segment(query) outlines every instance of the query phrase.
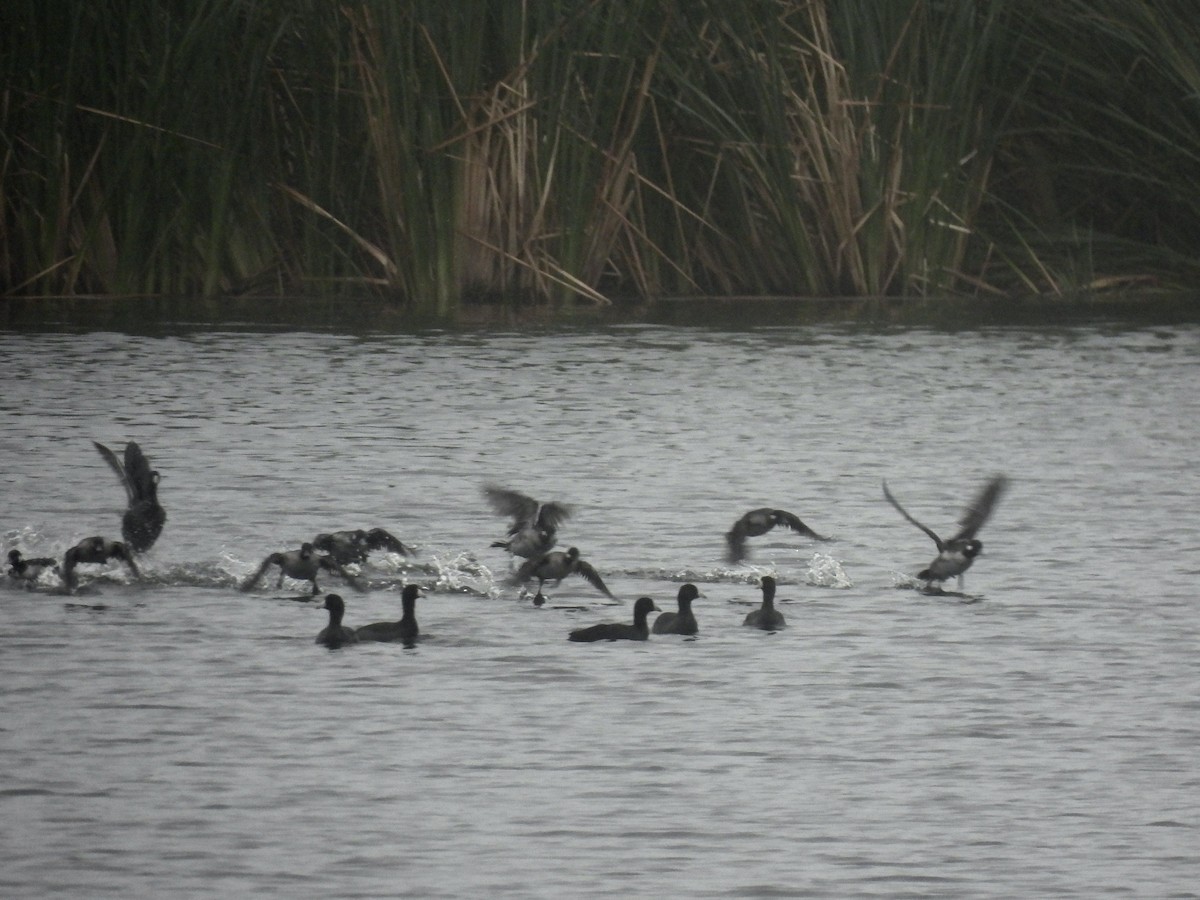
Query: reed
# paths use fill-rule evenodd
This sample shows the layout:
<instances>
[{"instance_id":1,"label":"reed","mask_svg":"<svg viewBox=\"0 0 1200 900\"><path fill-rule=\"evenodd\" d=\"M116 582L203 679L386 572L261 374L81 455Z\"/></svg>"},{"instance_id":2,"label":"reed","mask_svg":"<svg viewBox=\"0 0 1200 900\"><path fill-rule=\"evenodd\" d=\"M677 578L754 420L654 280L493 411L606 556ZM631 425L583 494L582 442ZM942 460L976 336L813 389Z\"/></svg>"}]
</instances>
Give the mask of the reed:
<instances>
[{"instance_id":1,"label":"reed","mask_svg":"<svg viewBox=\"0 0 1200 900\"><path fill-rule=\"evenodd\" d=\"M613 0L453 3L199 0L184 7L153 0L73 5L67 12L29 0L13 0L0 8L0 206L0 283L5 294L327 294L343 300L382 295L424 313L452 316L465 296L603 303L621 295L700 294L918 295L952 292L1056 292L1146 281L1186 283L1197 275L1196 221L1200 216L1200 31L1181 0L1065 0L1061 3L829 0Z\"/></svg>"}]
</instances>

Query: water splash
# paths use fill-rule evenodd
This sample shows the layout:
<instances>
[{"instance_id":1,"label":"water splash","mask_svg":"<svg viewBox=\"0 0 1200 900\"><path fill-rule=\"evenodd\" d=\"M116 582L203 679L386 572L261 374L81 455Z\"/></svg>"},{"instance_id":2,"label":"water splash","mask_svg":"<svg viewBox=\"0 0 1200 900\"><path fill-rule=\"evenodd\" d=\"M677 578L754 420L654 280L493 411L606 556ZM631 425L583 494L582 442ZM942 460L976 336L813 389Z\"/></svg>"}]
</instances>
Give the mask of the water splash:
<instances>
[{"instance_id":1,"label":"water splash","mask_svg":"<svg viewBox=\"0 0 1200 900\"><path fill-rule=\"evenodd\" d=\"M817 586L847 589L853 586L853 582L846 573L840 561L828 554L816 552L810 560L807 575L807 580L809 584Z\"/></svg>"},{"instance_id":2,"label":"water splash","mask_svg":"<svg viewBox=\"0 0 1200 900\"><path fill-rule=\"evenodd\" d=\"M500 598L501 587L492 571L477 559L473 553L468 551L462 551L444 560L435 553L430 556L430 568L434 578L434 589L439 590L478 594L491 599Z\"/></svg>"}]
</instances>

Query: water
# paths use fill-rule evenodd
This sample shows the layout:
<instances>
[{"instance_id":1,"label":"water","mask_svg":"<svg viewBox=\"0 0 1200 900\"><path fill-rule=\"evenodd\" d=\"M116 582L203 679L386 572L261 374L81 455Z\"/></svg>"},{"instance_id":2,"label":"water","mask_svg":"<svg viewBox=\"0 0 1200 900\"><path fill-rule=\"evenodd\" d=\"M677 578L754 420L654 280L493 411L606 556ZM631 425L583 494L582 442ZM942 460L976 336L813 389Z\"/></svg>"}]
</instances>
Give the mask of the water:
<instances>
[{"instance_id":1,"label":"water","mask_svg":"<svg viewBox=\"0 0 1200 900\"><path fill-rule=\"evenodd\" d=\"M91 533L118 537L122 491L89 442L138 441L164 476L159 493L170 517L136 584L118 567L84 568L79 594L0 586L5 615L0 670L0 895L394 897L1197 896L1200 879L1200 671L1196 598L1200 424L1200 326L1099 321L951 328L834 324L736 328L604 324L498 333L395 333L169 325L134 334L56 327L1 332L3 548L54 556ZM400 584L412 578L431 588L416 605L425 643L325 649L312 643L326 616L298 582L236 590L267 554L344 527L384 527L420 551L413 561L378 553L363 571L365 594L322 576L347 599L349 625L398 617ZM538 610L505 583L509 562L488 544L505 532L479 493L488 480L577 507L559 536L598 568L620 603L571 578ZM960 596L924 596L910 577L933 558L933 544L882 500L881 478L917 517L944 533L985 478L1003 470L1013 479ZM667 610L685 580L701 586L699 639L654 636L645 644L568 644L571 627L626 617L642 592ZM752 540L746 565L722 562L722 534L742 512L760 505L788 509L836 541L821 544L778 530ZM762 573L776 574L789 629L772 635L740 627Z\"/></svg>"}]
</instances>

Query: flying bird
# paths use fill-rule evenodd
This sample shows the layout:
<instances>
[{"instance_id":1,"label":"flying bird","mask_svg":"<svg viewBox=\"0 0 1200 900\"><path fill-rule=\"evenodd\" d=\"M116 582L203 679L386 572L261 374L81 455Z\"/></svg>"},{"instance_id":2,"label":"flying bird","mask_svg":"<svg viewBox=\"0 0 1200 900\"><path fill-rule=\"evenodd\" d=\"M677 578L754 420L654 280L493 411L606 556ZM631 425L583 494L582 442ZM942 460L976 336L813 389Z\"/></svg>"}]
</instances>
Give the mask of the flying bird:
<instances>
[{"instance_id":1,"label":"flying bird","mask_svg":"<svg viewBox=\"0 0 1200 900\"><path fill-rule=\"evenodd\" d=\"M888 502L898 510L905 519L929 536L935 544L939 553L928 567L917 573L917 578L925 581L928 590L935 581L939 584L957 575L960 592L963 584L963 574L982 551L983 545L975 536L988 519L1008 486L1008 478L999 474L987 482L959 519L959 529L949 540L943 540L932 530L911 516L891 494L885 480L883 484L883 493Z\"/></svg>"},{"instance_id":2,"label":"flying bird","mask_svg":"<svg viewBox=\"0 0 1200 900\"><path fill-rule=\"evenodd\" d=\"M318 534L312 541L313 546L327 554L343 566L352 563L365 563L371 551L381 549L407 557L414 554L413 550L381 527L369 530L357 529Z\"/></svg>"},{"instance_id":3,"label":"flying bird","mask_svg":"<svg viewBox=\"0 0 1200 900\"><path fill-rule=\"evenodd\" d=\"M487 484L481 489L496 515L509 516L512 520L505 540L493 542L491 546L503 548L513 555L529 559L541 556L551 550L557 542L557 528L572 515L574 509L563 503L554 501L542 503L527 495L492 484Z\"/></svg>"},{"instance_id":4,"label":"flying bird","mask_svg":"<svg viewBox=\"0 0 1200 900\"><path fill-rule=\"evenodd\" d=\"M782 509L760 508L748 512L738 519L726 534L727 552L726 559L731 564L736 564L748 555L746 544L747 538L759 536L778 526L785 526L793 531L816 540L824 541L830 539L815 532L795 515Z\"/></svg>"},{"instance_id":5,"label":"flying bird","mask_svg":"<svg viewBox=\"0 0 1200 900\"><path fill-rule=\"evenodd\" d=\"M113 451L97 441L92 442L102 457L114 471L126 490L128 506L122 520L122 535L129 549L136 553L143 553L151 548L159 536L166 520L166 513L157 498L157 489L160 479L159 473L151 468L149 462L136 442L131 441L126 444L123 464Z\"/></svg>"}]
</instances>

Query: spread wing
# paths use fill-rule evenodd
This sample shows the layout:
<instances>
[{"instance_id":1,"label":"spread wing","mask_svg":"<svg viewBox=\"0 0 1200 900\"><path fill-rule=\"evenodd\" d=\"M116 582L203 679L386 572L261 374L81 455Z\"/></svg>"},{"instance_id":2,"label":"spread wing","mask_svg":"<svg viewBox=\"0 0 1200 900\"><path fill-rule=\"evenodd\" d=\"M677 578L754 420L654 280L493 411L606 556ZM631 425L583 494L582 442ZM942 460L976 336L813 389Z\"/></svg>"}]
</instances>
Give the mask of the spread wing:
<instances>
[{"instance_id":1,"label":"spread wing","mask_svg":"<svg viewBox=\"0 0 1200 900\"><path fill-rule=\"evenodd\" d=\"M129 441L126 446L124 457L124 468L131 496L137 499L144 499L154 497L156 485L155 480L155 473L151 468L149 462L136 442Z\"/></svg>"},{"instance_id":2,"label":"spread wing","mask_svg":"<svg viewBox=\"0 0 1200 900\"><path fill-rule=\"evenodd\" d=\"M341 577L356 590L360 592L365 592L366 588L356 579L339 563L331 556L317 556L318 567L336 573Z\"/></svg>"},{"instance_id":3,"label":"spread wing","mask_svg":"<svg viewBox=\"0 0 1200 900\"><path fill-rule=\"evenodd\" d=\"M776 510L775 513L778 521L784 524L792 530L796 532L814 539L824 541L829 539L815 532L795 515L789 512L782 510Z\"/></svg>"},{"instance_id":4,"label":"spread wing","mask_svg":"<svg viewBox=\"0 0 1200 900\"><path fill-rule=\"evenodd\" d=\"M577 573L587 580L589 583L609 598L615 599L604 583L598 572L588 563L582 560L577 562L576 567Z\"/></svg>"},{"instance_id":5,"label":"spread wing","mask_svg":"<svg viewBox=\"0 0 1200 900\"><path fill-rule=\"evenodd\" d=\"M538 504L536 500L519 492L503 488L493 484L486 484L482 489L485 496L493 510L497 515L509 516L518 522L532 521L538 510Z\"/></svg>"},{"instance_id":6,"label":"spread wing","mask_svg":"<svg viewBox=\"0 0 1200 900\"><path fill-rule=\"evenodd\" d=\"M92 442L102 457L116 474L126 491L128 500L132 502L136 497L133 485L130 480L125 468L113 451L97 441Z\"/></svg>"},{"instance_id":7,"label":"spread wing","mask_svg":"<svg viewBox=\"0 0 1200 900\"><path fill-rule=\"evenodd\" d=\"M935 543L940 553L945 547L944 542L939 538L937 534L911 516L900 504L893 496L887 486L885 479L883 482L883 492L885 497L901 514L905 519L927 534Z\"/></svg>"},{"instance_id":8,"label":"spread wing","mask_svg":"<svg viewBox=\"0 0 1200 900\"><path fill-rule=\"evenodd\" d=\"M282 554L277 553L273 553L264 560L257 571L242 582L239 589L244 592L250 591L258 582L266 572L272 565L280 563Z\"/></svg>"},{"instance_id":9,"label":"spread wing","mask_svg":"<svg viewBox=\"0 0 1200 900\"><path fill-rule=\"evenodd\" d=\"M571 517L573 510L571 506L558 502L542 503L537 513L537 525L543 529L556 530L564 522Z\"/></svg>"},{"instance_id":10,"label":"spread wing","mask_svg":"<svg viewBox=\"0 0 1200 900\"><path fill-rule=\"evenodd\" d=\"M366 536L366 541L368 549L384 549L405 556L413 555L413 551L390 533L381 528L376 528L369 531Z\"/></svg>"},{"instance_id":11,"label":"spread wing","mask_svg":"<svg viewBox=\"0 0 1200 900\"><path fill-rule=\"evenodd\" d=\"M729 564L736 564L746 556L746 541L747 535L745 527L745 516L737 521L725 536L727 547L726 559Z\"/></svg>"},{"instance_id":12,"label":"spread wing","mask_svg":"<svg viewBox=\"0 0 1200 900\"><path fill-rule=\"evenodd\" d=\"M964 512L959 521L960 529L951 541L971 539L986 522L1008 486L1008 479L1000 474L988 481Z\"/></svg>"}]
</instances>

